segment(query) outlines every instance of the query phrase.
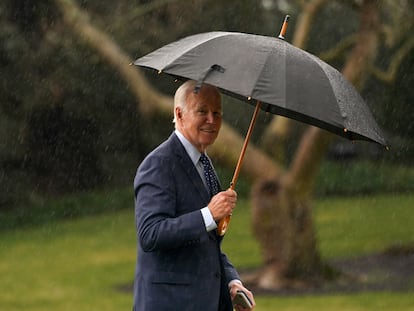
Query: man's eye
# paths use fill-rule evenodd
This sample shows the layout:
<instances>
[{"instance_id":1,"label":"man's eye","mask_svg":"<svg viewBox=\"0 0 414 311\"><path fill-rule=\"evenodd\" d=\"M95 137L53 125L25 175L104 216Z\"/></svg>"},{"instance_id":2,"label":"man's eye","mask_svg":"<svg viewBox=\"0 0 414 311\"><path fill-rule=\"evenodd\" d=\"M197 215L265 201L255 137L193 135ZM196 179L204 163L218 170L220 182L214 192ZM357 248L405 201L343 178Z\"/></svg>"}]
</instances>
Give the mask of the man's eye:
<instances>
[{"instance_id":1,"label":"man's eye","mask_svg":"<svg viewBox=\"0 0 414 311\"><path fill-rule=\"evenodd\" d=\"M197 114L202 115L206 115L208 112L205 110L197 110Z\"/></svg>"}]
</instances>

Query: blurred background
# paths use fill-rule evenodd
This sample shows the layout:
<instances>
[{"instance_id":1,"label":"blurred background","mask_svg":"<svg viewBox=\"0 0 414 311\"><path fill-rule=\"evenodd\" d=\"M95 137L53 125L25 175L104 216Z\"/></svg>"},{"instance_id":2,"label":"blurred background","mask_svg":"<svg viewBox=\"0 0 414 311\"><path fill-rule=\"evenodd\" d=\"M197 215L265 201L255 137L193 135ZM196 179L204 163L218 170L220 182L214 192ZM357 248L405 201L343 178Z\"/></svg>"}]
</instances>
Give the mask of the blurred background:
<instances>
[{"instance_id":1,"label":"blurred background","mask_svg":"<svg viewBox=\"0 0 414 311\"><path fill-rule=\"evenodd\" d=\"M75 25L65 21L63 10L71 10L63 1L3 1L0 12L1 36L0 56L1 68L0 160L2 171L0 177L3 190L0 195L0 208L10 208L34 192L46 194L59 194L108 186L130 184L134 169L145 154L172 130L169 117L149 118L140 114L136 107L143 104L136 101L128 85L100 52L83 40ZM216 30L237 31L277 36L285 13L292 15L286 38L291 41L302 9L300 3L313 1L238 1L222 3L215 1L194 1L187 3L180 1L65 1L77 6L89 23L111 38L132 60L165 44L189 34ZM330 159L345 158L355 160L363 158L376 161L411 165L413 156L413 92L412 7L411 1L372 1L377 5L380 18L374 59L361 79L363 84L359 89L390 142L391 152L384 152L375 147L341 142L333 144L328 155ZM323 1L307 30L306 50L317 55L342 48L342 52L328 62L341 71L350 48L337 46L356 35L359 28L360 1ZM226 112L225 119L242 133L247 129L250 113L240 113L240 105L225 105L227 110L232 108L238 113ZM162 79L149 74L150 83L164 93L171 95L176 87L168 78ZM389 79L385 81L372 73L379 71L389 74ZM411 48L401 56L400 50L410 42ZM292 139L287 150L292 150L299 139ZM259 127L255 132L255 140L260 139L262 133Z\"/></svg>"},{"instance_id":2,"label":"blurred background","mask_svg":"<svg viewBox=\"0 0 414 311\"><path fill-rule=\"evenodd\" d=\"M172 79L129 66L129 62L170 42L191 34L219 30L277 36L285 15L291 16L286 36L287 41L318 56L342 72L359 90L389 141L390 150L365 142L352 142L332 137L305 138L309 129L302 125L264 114L260 116L251 141L257 149L253 155L266 157L270 164L262 169L272 172L272 180L262 180L252 164L247 163L237 190L241 198L241 218L234 221L248 230L231 229L226 247L236 258L235 262L247 271L256 270L250 282L261 293L264 285L262 277L273 267L266 264L268 258L282 256L278 251L269 254L269 236L280 235L283 243L303 251L291 253L287 260L289 268L264 288L274 294L293 287L291 282L277 283L283 279L304 280L312 289L321 275L324 280L337 274L336 267L325 263L337 257L353 257L397 246L412 257L410 220L414 189L414 34L414 2L407 0L296 0L197 0L193 1L171 0L108 1L104 0L5 0L0 3L0 239L0 270L7 281L0 294L0 310L93 309L109 288L125 293L107 304L106 311L129 307L130 282L133 276L135 252L132 182L140 160L173 131L172 114L156 104L163 101L170 102L177 85ZM60 264L72 266L79 261L95 258L80 274L85 275L103 262L114 262L114 252L124 257L121 280L90 278L70 282L73 271L56 266L55 274L45 278L49 284L43 288L40 275L28 277L33 271L25 271L18 263L23 258L35 260L24 264L32 269L47 269L54 260L50 259L66 251L69 246L83 258ZM306 178L289 208L292 224L258 233L261 202L253 199L274 190L284 177ZM375 245L377 237L340 235L334 241L335 232L324 217L340 215L341 208L346 211L337 230L353 230L367 221L366 209L382 206L372 214L382 220L373 221L370 233L394 228L398 233L384 234L384 240ZM224 120L238 136L245 134L253 109L224 95ZM220 143L212 152L224 184L230 181L235 162ZM61 302L83 294L67 292L68 283L83 293L99 284L110 284L80 305ZM263 298L257 310L294 309L292 300L277 302ZM310 172L298 164L300 151L314 155ZM287 241L283 232L304 223L307 239L300 236L301 228L294 230L295 241ZM25 282L33 282L40 292L25 303L24 293L32 287ZM393 295L384 306L368 303L367 309L390 308L399 298ZM231 248L240 236L249 240L244 251ZM65 238L49 249L30 248L32 237L34 245L52 245L64 231ZM303 305L308 310L321 308L321 301L317 299ZM310 138L324 146L307 149L302 144ZM367 244L354 249L351 242L364 238ZM279 198L270 197L274 209L280 207ZM96 273L110 275L113 265ZM331 300L331 305L340 310L341 300ZM355 309L362 302L354 300L347 310ZM91 235L96 238L89 246L84 238ZM82 223L89 219L100 219L102 223ZM342 237L348 244L341 249L338 245ZM131 228L124 232L117 231L125 227L125 220ZM81 290L80 283L90 284L90 288ZM331 215L332 206L339 206L336 214ZM43 254L48 254L48 260L39 261ZM58 281L60 275L67 275L68 279ZM407 297L405 308L413 305ZM402 217L392 225L392 217ZM108 246L100 242L113 239ZM138 76L131 77L126 73L132 71ZM76 237L68 237L69 232L76 232ZM122 250L116 249L121 238ZM88 251L97 254L89 258Z\"/></svg>"}]
</instances>

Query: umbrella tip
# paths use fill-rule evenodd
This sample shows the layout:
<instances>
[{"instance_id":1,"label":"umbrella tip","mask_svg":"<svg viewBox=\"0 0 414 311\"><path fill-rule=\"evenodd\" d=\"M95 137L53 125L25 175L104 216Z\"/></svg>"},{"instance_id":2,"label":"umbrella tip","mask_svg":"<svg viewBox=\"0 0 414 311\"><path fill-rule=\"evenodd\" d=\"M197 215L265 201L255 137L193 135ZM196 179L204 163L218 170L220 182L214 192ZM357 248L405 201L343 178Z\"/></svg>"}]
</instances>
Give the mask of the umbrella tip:
<instances>
[{"instance_id":1,"label":"umbrella tip","mask_svg":"<svg viewBox=\"0 0 414 311\"><path fill-rule=\"evenodd\" d=\"M279 39L283 39L284 41L286 32L288 24L288 23L290 16L288 15L286 15L283 23L282 26L280 33L278 37Z\"/></svg>"}]
</instances>

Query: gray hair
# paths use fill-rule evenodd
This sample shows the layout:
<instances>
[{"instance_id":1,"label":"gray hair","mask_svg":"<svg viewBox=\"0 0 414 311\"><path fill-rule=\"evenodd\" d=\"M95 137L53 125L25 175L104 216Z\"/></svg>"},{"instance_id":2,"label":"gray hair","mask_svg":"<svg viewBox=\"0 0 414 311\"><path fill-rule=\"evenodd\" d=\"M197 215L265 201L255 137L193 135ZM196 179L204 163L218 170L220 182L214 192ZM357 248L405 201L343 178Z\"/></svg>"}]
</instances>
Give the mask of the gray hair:
<instances>
[{"instance_id":1,"label":"gray hair","mask_svg":"<svg viewBox=\"0 0 414 311\"><path fill-rule=\"evenodd\" d=\"M180 107L184 112L187 108L186 104L188 95L192 92L193 92L197 82L193 80L189 80L185 82L176 90L174 98L174 116L173 123L176 123L177 118L176 117L176 107Z\"/></svg>"}]
</instances>

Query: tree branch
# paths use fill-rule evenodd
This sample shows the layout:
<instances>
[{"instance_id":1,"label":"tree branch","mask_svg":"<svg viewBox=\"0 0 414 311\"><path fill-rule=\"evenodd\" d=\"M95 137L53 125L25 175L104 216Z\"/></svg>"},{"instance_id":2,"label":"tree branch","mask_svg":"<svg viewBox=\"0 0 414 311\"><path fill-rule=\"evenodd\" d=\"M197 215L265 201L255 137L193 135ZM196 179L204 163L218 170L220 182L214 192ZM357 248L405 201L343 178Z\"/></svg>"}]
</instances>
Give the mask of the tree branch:
<instances>
[{"instance_id":1,"label":"tree branch","mask_svg":"<svg viewBox=\"0 0 414 311\"><path fill-rule=\"evenodd\" d=\"M129 56L121 50L115 42L107 35L92 25L89 21L88 15L81 10L73 0L55 0L62 11L65 23L80 37L88 44L92 47L113 66L116 70L129 85L131 90L138 100L138 110L145 114L149 115L157 110L170 111L172 102L171 98L161 95L150 86L138 69L134 66L130 66L131 60Z\"/></svg>"},{"instance_id":2,"label":"tree branch","mask_svg":"<svg viewBox=\"0 0 414 311\"><path fill-rule=\"evenodd\" d=\"M173 108L173 101L171 97L160 94L149 85L137 67L129 65L131 61L129 58L110 37L89 22L88 15L79 8L73 0L55 0L61 9L66 23L72 31L88 44L110 63L114 68L129 85L131 91L137 99L139 104L138 107L139 112L149 117L156 112L172 115ZM236 166L239 152L244 139L233 129L228 125L223 123L220 135L215 143L209 149L209 153L219 158L230 167ZM250 144L246 154L243 171L253 179L277 175L278 167L275 162L260 150Z\"/></svg>"},{"instance_id":3,"label":"tree branch","mask_svg":"<svg viewBox=\"0 0 414 311\"><path fill-rule=\"evenodd\" d=\"M330 62L342 56L343 56L345 50L349 49L355 42L356 40L356 36L355 34L351 34L339 42L337 45L330 49L326 51L319 54L319 57L326 62Z\"/></svg>"},{"instance_id":4,"label":"tree branch","mask_svg":"<svg viewBox=\"0 0 414 311\"><path fill-rule=\"evenodd\" d=\"M384 82L390 84L394 83L398 73L399 68L401 64L404 59L414 47L414 37L410 36L394 55L389 65L387 70L382 70L372 65L368 68L370 73L379 80Z\"/></svg>"},{"instance_id":5,"label":"tree branch","mask_svg":"<svg viewBox=\"0 0 414 311\"><path fill-rule=\"evenodd\" d=\"M302 3L302 12L299 16L295 31L294 36L292 40L292 44L299 48L304 49L305 45L306 46L309 35L313 21L321 7L328 1L326 0L314 0Z\"/></svg>"}]
</instances>

